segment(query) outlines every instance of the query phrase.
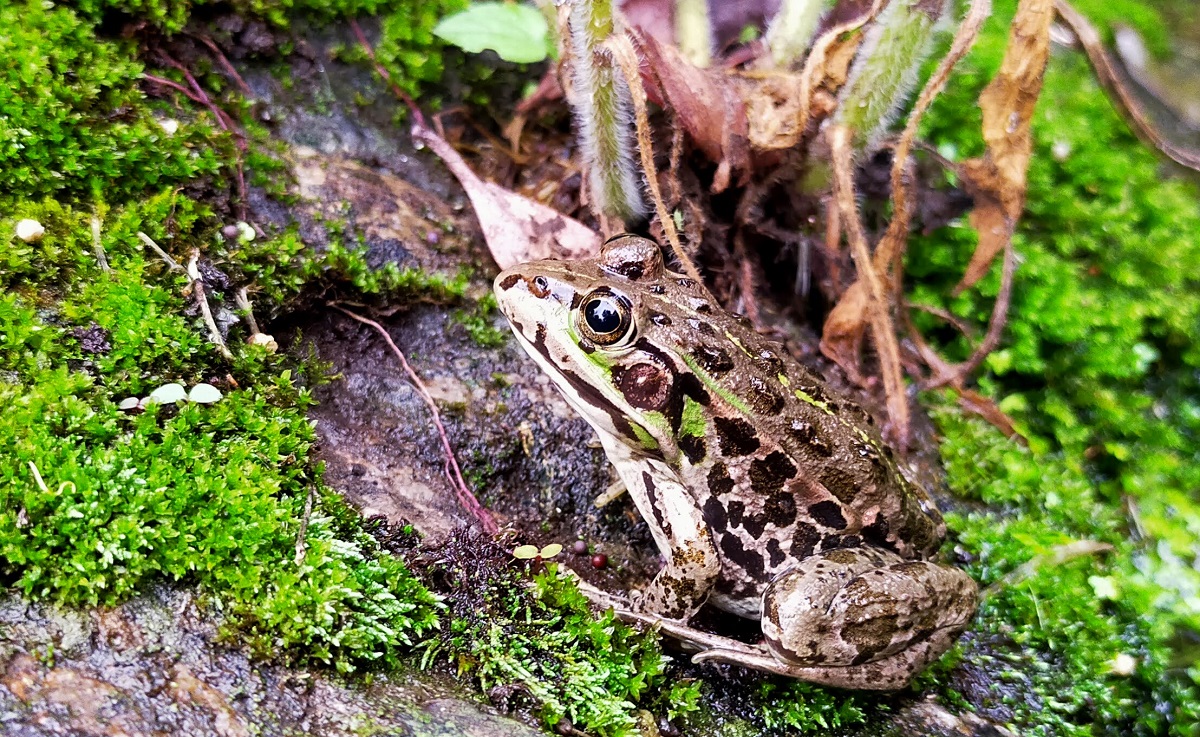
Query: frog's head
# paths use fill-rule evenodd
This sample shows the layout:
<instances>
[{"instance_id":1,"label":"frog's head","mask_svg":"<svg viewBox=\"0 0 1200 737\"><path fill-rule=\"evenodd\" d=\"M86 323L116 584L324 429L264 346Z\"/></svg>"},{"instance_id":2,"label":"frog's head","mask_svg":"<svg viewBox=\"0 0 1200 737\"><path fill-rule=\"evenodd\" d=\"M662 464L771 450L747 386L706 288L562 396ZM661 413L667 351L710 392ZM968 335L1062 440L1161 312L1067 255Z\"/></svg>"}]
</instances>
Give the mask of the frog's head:
<instances>
[{"instance_id":1,"label":"frog's head","mask_svg":"<svg viewBox=\"0 0 1200 737\"><path fill-rule=\"evenodd\" d=\"M693 373L694 361L684 354L696 333L720 334L714 323L732 318L710 305L710 297L691 280L665 268L659 246L651 240L627 234L607 240L596 259L579 261L546 260L517 265L501 273L493 284L500 308L508 318L520 343L606 441L618 440L638 452L650 452L673 456L682 448L686 453L689 437L703 437L705 406L711 397Z\"/></svg>"}]
</instances>

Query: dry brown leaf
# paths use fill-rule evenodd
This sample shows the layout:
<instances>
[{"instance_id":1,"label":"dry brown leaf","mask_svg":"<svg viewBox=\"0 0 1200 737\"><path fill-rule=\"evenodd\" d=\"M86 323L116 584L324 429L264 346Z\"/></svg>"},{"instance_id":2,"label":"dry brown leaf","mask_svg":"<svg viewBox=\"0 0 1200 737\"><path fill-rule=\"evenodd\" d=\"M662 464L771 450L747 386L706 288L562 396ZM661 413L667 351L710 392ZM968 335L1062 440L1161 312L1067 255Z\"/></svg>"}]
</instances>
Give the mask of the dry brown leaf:
<instances>
[{"instance_id":1,"label":"dry brown leaf","mask_svg":"<svg viewBox=\"0 0 1200 737\"><path fill-rule=\"evenodd\" d=\"M1076 35L1101 83L1108 91L1112 99L1125 114L1134 131L1168 157L1183 166L1200 171L1200 150L1170 140L1156 126L1145 106L1135 96L1105 47L1098 31L1089 23L1087 19L1065 0L1055 0L1055 7L1059 16Z\"/></svg>"},{"instance_id":2,"label":"dry brown leaf","mask_svg":"<svg viewBox=\"0 0 1200 737\"><path fill-rule=\"evenodd\" d=\"M497 264L502 268L529 261L547 258L577 259L591 257L598 253L601 242L600 236L581 223L550 208L476 176L452 146L430 129L417 123L411 131L414 141L424 144L439 156L460 182L470 199L490 251Z\"/></svg>"},{"instance_id":3,"label":"dry brown leaf","mask_svg":"<svg viewBox=\"0 0 1200 737\"><path fill-rule=\"evenodd\" d=\"M1032 149L1031 122L1035 105L1040 94L1049 50L1049 29L1054 16L1054 0L1021 0L1011 26L1008 47L999 71L980 96L986 152L982 158L965 161L962 168L965 175L964 186L975 200L976 205L970 219L979 232L979 242L961 281L955 288L955 294L971 286L986 274L997 255L1003 252L1011 237L1025 201L1027 169Z\"/></svg>"},{"instance_id":4,"label":"dry brown leaf","mask_svg":"<svg viewBox=\"0 0 1200 737\"><path fill-rule=\"evenodd\" d=\"M720 171L714 182L714 191L720 191L727 187L732 174L747 175L749 164L749 126L745 107L731 79L719 71L698 68L684 60L676 48L662 43L651 36L638 34L634 37L641 55L647 62L648 74L642 74L648 95L673 111L692 142L710 160L719 164Z\"/></svg>"},{"instance_id":5,"label":"dry brown leaf","mask_svg":"<svg viewBox=\"0 0 1200 737\"><path fill-rule=\"evenodd\" d=\"M861 385L863 381L860 365L862 341L868 318L867 310L868 304L867 293L861 281L857 281L845 291L824 322L819 348L823 354L839 365L853 382Z\"/></svg>"},{"instance_id":6,"label":"dry brown leaf","mask_svg":"<svg viewBox=\"0 0 1200 737\"><path fill-rule=\"evenodd\" d=\"M833 195L842 228L851 247L865 305L862 309L847 310L843 313L847 319L864 319L870 326L885 391L889 418L895 438L902 447L908 442L909 410L905 391L898 343L891 315L891 307L881 279L874 269L865 234L857 208L853 180L853 159L850 141L852 133L844 126L832 126L827 132L833 170ZM844 293L840 302L846 301L849 294Z\"/></svg>"}]
</instances>

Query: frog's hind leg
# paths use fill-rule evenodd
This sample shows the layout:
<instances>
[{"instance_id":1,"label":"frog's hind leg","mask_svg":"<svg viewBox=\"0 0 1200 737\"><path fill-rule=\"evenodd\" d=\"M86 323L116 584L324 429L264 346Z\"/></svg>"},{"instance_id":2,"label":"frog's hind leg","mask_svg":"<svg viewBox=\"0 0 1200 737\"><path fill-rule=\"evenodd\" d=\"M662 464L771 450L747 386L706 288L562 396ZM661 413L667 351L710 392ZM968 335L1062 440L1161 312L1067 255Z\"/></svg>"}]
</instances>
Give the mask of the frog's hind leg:
<instances>
[{"instance_id":1,"label":"frog's hind leg","mask_svg":"<svg viewBox=\"0 0 1200 737\"><path fill-rule=\"evenodd\" d=\"M783 669L765 668L815 682L850 688L894 689L904 686L912 676L944 653L969 622L977 606L977 586L971 578L958 569L924 561L908 561L877 547L839 549L810 556L776 579L764 593L762 626L768 647ZM705 659L722 659L719 652Z\"/></svg>"}]
</instances>

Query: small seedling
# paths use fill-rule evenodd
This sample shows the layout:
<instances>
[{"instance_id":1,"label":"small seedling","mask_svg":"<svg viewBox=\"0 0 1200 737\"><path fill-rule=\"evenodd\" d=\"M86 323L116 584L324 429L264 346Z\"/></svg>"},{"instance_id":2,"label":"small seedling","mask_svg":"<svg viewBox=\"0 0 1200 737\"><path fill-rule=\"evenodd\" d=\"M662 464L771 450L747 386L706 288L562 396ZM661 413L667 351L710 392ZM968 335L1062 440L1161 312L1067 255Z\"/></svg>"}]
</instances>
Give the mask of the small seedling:
<instances>
[{"instance_id":1,"label":"small seedling","mask_svg":"<svg viewBox=\"0 0 1200 737\"><path fill-rule=\"evenodd\" d=\"M539 549L536 545L523 545L514 549L513 556L520 560L543 560L555 557L562 551L563 546L557 543L552 543Z\"/></svg>"}]
</instances>

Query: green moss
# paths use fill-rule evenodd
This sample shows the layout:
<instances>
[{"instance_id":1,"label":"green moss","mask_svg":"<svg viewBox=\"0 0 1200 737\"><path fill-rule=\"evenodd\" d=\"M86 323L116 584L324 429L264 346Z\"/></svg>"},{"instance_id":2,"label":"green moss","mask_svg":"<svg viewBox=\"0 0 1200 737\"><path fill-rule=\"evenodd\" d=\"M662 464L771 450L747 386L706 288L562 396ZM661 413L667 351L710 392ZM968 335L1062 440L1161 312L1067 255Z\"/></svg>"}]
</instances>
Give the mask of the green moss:
<instances>
[{"instance_id":1,"label":"green moss","mask_svg":"<svg viewBox=\"0 0 1200 737\"><path fill-rule=\"evenodd\" d=\"M666 690L663 674L666 662L653 634L643 634L617 620L611 612L596 616L572 579L559 575L553 563L529 580L523 564L495 544L462 534L442 547L442 560L433 564L430 573L458 594L447 601L453 616L440 636L438 648L453 658L460 673L470 673L485 691L501 685L531 706L547 725L565 726L560 721L591 734L622 735L636 733L636 711L640 703L662 709L660 689Z\"/></svg>"},{"instance_id":2,"label":"green moss","mask_svg":"<svg viewBox=\"0 0 1200 737\"><path fill-rule=\"evenodd\" d=\"M195 8L205 6L225 6L240 14L263 19L279 27L287 27L295 13L302 11L322 20L375 13L398 4L395 0L73 0L81 13L98 20L107 14L118 13L152 23L168 33L175 33L183 30Z\"/></svg>"},{"instance_id":3,"label":"green moss","mask_svg":"<svg viewBox=\"0 0 1200 737\"><path fill-rule=\"evenodd\" d=\"M866 717L865 706L860 697L832 691L801 682L764 681L759 687L759 715L767 729L777 732L787 729L803 733L822 733L830 730L863 723Z\"/></svg>"},{"instance_id":4,"label":"green moss","mask_svg":"<svg viewBox=\"0 0 1200 737\"><path fill-rule=\"evenodd\" d=\"M370 537L333 524L331 496L310 453L315 436L305 411L312 401L303 384L321 380L321 375L295 376L280 357L244 347L231 365L221 359L193 318L184 318L183 280L146 259L134 232L145 226L166 243L184 236L151 229L173 211L184 225L193 221L169 194L107 214L104 241L112 273L102 273L91 255L89 218L53 203L24 210L48 226L47 236L37 244L10 250L0 281L22 285L0 297L0 401L7 408L0 421L0 575L29 597L73 604L114 604L157 579L193 581L229 615L229 628L261 654L327 662L346 670L364 662L391 661L437 624L440 604L397 558L380 554ZM117 402L172 380L190 384L205 379L224 385L226 397L212 405L150 406L141 414L118 410ZM308 494L319 496L304 536L306 555L298 564L294 558ZM222 383L232 375L236 388Z\"/></svg>"},{"instance_id":5,"label":"green moss","mask_svg":"<svg viewBox=\"0 0 1200 737\"><path fill-rule=\"evenodd\" d=\"M204 175L213 176L221 169L216 148L233 145L200 123L183 125L173 137L164 131L156 114L139 88L142 68L122 44L98 41L89 25L69 10L35 0L0 5L0 57L6 60L0 67L0 173L5 184L0 203L5 209L21 199L45 197L90 199L102 192L105 199L116 205L149 190L157 191Z\"/></svg>"},{"instance_id":6,"label":"green moss","mask_svg":"<svg viewBox=\"0 0 1200 737\"><path fill-rule=\"evenodd\" d=\"M490 291L476 303L474 311L456 310L453 314L452 319L463 327L474 342L482 348L498 348L507 342L509 334L507 330L498 329L495 325L498 314L498 307L494 294Z\"/></svg>"},{"instance_id":7,"label":"green moss","mask_svg":"<svg viewBox=\"0 0 1200 737\"><path fill-rule=\"evenodd\" d=\"M937 413L950 485L957 495L985 503L989 510L949 515L957 549L982 584L993 584L1020 566L1075 540L1111 543L1111 554L1056 563L1047 558L1030 578L999 588L988 597L962 658L996 682L989 695L970 695L971 706L1033 735L1191 735L1198 721L1200 666L1180 645L1200 629L1200 576L1194 567L1200 543L1200 512L1194 493L1200 478L1194 459L1200 447L1199 352L1194 330L1199 322L1200 190L1188 181L1162 178L1159 158L1139 143L1112 109L1080 55L1060 51L1052 57L1035 122L1027 208L1014 242L1020 256L1005 342L989 359L979 382L1029 439L1032 450L1022 449L980 422L943 407ZM926 135L943 152L959 158L981 154L977 96L999 62L1015 2L1001 3L975 51L926 121ZM995 272L961 297L947 298L976 244L974 233L959 223L913 240L905 271L915 279L914 300L938 305L972 322L985 323L999 285ZM956 359L971 349L962 338L924 315L918 324ZM1166 36L1153 11L1140 8L1131 17L1155 46ZM1081 8L1100 21L1123 14L1127 3L1082 3ZM1119 655L1137 664L1127 676L1113 671ZM955 698L948 673L937 680L946 698Z\"/></svg>"},{"instance_id":8,"label":"green moss","mask_svg":"<svg viewBox=\"0 0 1200 737\"><path fill-rule=\"evenodd\" d=\"M1170 573L1151 565L1150 555L1126 538L1119 515L1088 493L1092 481L1062 453L1036 457L978 419L968 419L946 407L937 414L940 429L947 435L942 451L952 488L1009 507L1009 513L982 512L948 515L957 536L956 546L971 561L967 570L984 586L995 586L981 608L977 626L963 659L986 672L997 684L990 694L971 704L1016 725L1023 735L1188 735L1200 711L1200 692L1178 670L1171 644L1180 630L1198 624L1181 598ZM1115 548L1109 554L1058 561L1054 555L1061 546L1080 540L1107 542ZM1013 583L1001 582L1002 577L1039 556L1043 558L1031 575ZM1116 672L1121 658L1132 658L1133 672ZM1131 709L1130 704L1156 704L1155 709ZM1031 503L1040 496L1045 505Z\"/></svg>"}]
</instances>

